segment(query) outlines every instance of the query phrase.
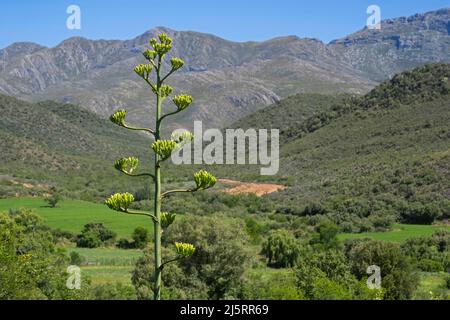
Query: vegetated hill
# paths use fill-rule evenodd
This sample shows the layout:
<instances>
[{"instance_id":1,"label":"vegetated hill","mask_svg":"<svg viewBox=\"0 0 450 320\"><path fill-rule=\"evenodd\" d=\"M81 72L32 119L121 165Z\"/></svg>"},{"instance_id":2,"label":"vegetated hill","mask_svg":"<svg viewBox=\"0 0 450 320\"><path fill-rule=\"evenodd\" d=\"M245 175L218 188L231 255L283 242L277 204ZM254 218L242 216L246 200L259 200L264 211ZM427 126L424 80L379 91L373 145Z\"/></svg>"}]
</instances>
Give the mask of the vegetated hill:
<instances>
[{"instance_id":1,"label":"vegetated hill","mask_svg":"<svg viewBox=\"0 0 450 320\"><path fill-rule=\"evenodd\" d=\"M276 129L280 130L280 135L284 141L288 140L294 129L302 126L312 116L321 112L327 112L335 105L342 103L343 100L350 96L346 94L335 95L313 94L304 93L291 96L284 99L274 104L243 118L232 125L232 127L246 129L253 128Z\"/></svg>"},{"instance_id":2,"label":"vegetated hill","mask_svg":"<svg viewBox=\"0 0 450 320\"><path fill-rule=\"evenodd\" d=\"M177 117L171 127L190 126L193 120L203 120L207 127L223 127L265 106L295 93L336 93L340 92L365 93L381 81L398 72L429 62L450 62L450 37L448 33L449 9L408 17L383 21L381 31L364 30L327 45L315 39L300 39L294 36L283 37L261 42L238 43L225 40L212 35L194 32L183 32L162 28L153 29L133 39L125 41L109 40L93 41L81 38L71 38L50 49L27 43L15 44L0 51L0 92L33 101L50 99L78 104L105 117L118 108L128 108L131 119L147 124L153 121L144 108L153 104L149 99L149 89L131 70L137 64L145 62L141 54L150 38L161 32L165 32L174 39L175 46L172 54L186 60L186 67L171 79L171 84L180 91L191 93L195 99L195 105L185 113Z\"/></svg>"},{"instance_id":3,"label":"vegetated hill","mask_svg":"<svg viewBox=\"0 0 450 320\"><path fill-rule=\"evenodd\" d=\"M363 231L385 227L395 220L413 223L429 223L436 218L450 218L450 65L436 64L417 68L410 72L403 73L384 83L362 98L355 97L343 107L337 109L342 112L328 111L329 117L313 115L313 119L327 119L312 130L303 131L305 126L299 126L297 138L281 145L280 173L272 180L287 181L290 188L270 197L278 203L281 212L303 215L326 215L347 231ZM233 178L256 179L259 168L242 167L241 172L235 168L222 174ZM270 115L275 123L277 115L284 116L280 109L276 114Z\"/></svg>"},{"instance_id":4,"label":"vegetated hill","mask_svg":"<svg viewBox=\"0 0 450 320\"><path fill-rule=\"evenodd\" d=\"M56 184L59 188L72 189L80 193L89 191L89 185L102 185L107 186L107 181L123 182L112 167L114 160L124 156L137 156L147 154L152 140L138 134L117 128L110 122L89 111L73 105L50 102L45 102L33 104L4 95L0 95L0 156L0 174L22 178L36 179L37 183L46 182L52 185ZM113 186L118 184L111 182Z\"/></svg>"}]
</instances>

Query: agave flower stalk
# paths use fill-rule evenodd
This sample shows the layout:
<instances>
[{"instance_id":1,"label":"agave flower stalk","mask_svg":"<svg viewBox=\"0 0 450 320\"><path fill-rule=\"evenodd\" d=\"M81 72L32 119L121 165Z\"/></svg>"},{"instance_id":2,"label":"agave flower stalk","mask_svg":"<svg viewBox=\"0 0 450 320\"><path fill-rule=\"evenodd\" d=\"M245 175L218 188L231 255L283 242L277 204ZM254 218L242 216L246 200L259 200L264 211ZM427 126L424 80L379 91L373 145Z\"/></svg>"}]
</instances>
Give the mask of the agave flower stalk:
<instances>
[{"instance_id":1,"label":"agave flower stalk","mask_svg":"<svg viewBox=\"0 0 450 320\"><path fill-rule=\"evenodd\" d=\"M131 177L149 177L154 186L154 207L153 212L145 212L129 210L134 198L130 193L119 193L112 196L104 202L112 210L131 215L145 215L152 219L154 227L154 255L155 261L154 272L154 299L158 301L161 297L162 270L166 264L192 256L196 250L193 244L178 242L174 244L177 257L163 261L161 251L161 241L162 231L174 223L176 215L172 213L161 212L161 201L171 194L183 192L194 192L212 188L216 182L216 178L208 172L202 170L194 175L195 186L190 189L171 190L162 192L161 177L161 164L170 158L174 152L193 139L193 135L189 131L176 135L167 140L163 139L161 135L161 128L163 121L168 117L186 110L193 102L193 97L183 94L173 97L172 101L176 108L173 112L163 112L163 102L173 93L173 88L164 83L172 74L183 67L185 61L174 57L170 59L171 69L164 76L162 71L163 61L172 48L172 39L165 34L159 34L158 39L154 38L150 40L150 48L142 54L149 63L137 65L134 69L135 73L140 77L150 86L151 90L156 96L156 118L155 129L143 128L131 126L126 123L126 110L119 110L109 117L114 124L130 130L148 132L154 139L152 149L155 155L153 173L137 173L139 161L136 157L121 158L115 162L114 167L120 172Z\"/></svg>"}]
</instances>

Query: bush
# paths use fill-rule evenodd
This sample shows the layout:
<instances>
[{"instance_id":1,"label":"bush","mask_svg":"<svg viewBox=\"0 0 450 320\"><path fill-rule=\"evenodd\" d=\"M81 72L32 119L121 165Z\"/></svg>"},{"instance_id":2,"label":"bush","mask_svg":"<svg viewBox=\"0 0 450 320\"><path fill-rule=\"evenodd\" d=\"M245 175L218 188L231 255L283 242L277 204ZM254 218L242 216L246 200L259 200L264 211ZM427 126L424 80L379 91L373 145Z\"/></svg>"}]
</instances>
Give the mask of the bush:
<instances>
[{"instance_id":1,"label":"bush","mask_svg":"<svg viewBox=\"0 0 450 320\"><path fill-rule=\"evenodd\" d=\"M295 282L290 272L288 273L278 274L275 276L269 276L264 272L259 272L257 273L251 273L245 278L240 299L245 300L302 300L304 298L295 285Z\"/></svg>"},{"instance_id":2,"label":"bush","mask_svg":"<svg viewBox=\"0 0 450 320\"><path fill-rule=\"evenodd\" d=\"M450 269L450 256L449 252L450 246L450 232L444 231L437 231L430 237L414 237L406 240L401 247L403 252L414 260L422 271L434 272L430 270L444 271L448 272Z\"/></svg>"},{"instance_id":3,"label":"bush","mask_svg":"<svg viewBox=\"0 0 450 320\"><path fill-rule=\"evenodd\" d=\"M315 229L317 233L311 241L311 244L319 246L326 249L337 249L340 245L337 236L339 232L339 227L333 223L324 221L318 224Z\"/></svg>"},{"instance_id":4,"label":"bush","mask_svg":"<svg viewBox=\"0 0 450 320\"><path fill-rule=\"evenodd\" d=\"M375 299L378 291L373 289L371 292L350 273L350 267L344 255L341 251L333 250L321 251L323 252L304 251L295 270L297 288L306 299L321 300L336 300L359 299Z\"/></svg>"},{"instance_id":5,"label":"bush","mask_svg":"<svg viewBox=\"0 0 450 320\"><path fill-rule=\"evenodd\" d=\"M114 284L108 284L98 285L92 288L92 292L94 300L136 300L136 293L133 287L129 285L125 285L121 283Z\"/></svg>"},{"instance_id":6,"label":"bush","mask_svg":"<svg viewBox=\"0 0 450 320\"><path fill-rule=\"evenodd\" d=\"M429 259L424 259L420 261L419 262L418 267L420 268L419 269L425 272L440 272L444 271L442 264L440 262Z\"/></svg>"},{"instance_id":7,"label":"bush","mask_svg":"<svg viewBox=\"0 0 450 320\"><path fill-rule=\"evenodd\" d=\"M165 231L163 237L163 243L166 247L163 252L165 256L174 256L173 243L182 240L192 243L197 249L193 256L188 259L183 259L174 264L167 265L162 293L163 299L238 299L242 283L242 278L250 259L248 252L244 247L248 240L244 225L241 220L227 218L220 215L214 216L187 216L180 220ZM152 291L153 259L153 249L150 245L143 258L139 259L133 272L132 281L138 294L138 299L150 299Z\"/></svg>"},{"instance_id":8,"label":"bush","mask_svg":"<svg viewBox=\"0 0 450 320\"><path fill-rule=\"evenodd\" d=\"M303 217L304 216L307 216L322 215L327 213L326 209L321 205L316 203L311 203L306 206L302 212Z\"/></svg>"},{"instance_id":9,"label":"bush","mask_svg":"<svg viewBox=\"0 0 450 320\"><path fill-rule=\"evenodd\" d=\"M69 257L56 248L51 234L47 227L43 225L40 217L26 210L22 210L7 214L0 214L0 300L27 300L31 299L44 300L89 299L89 280L84 280L81 290L70 290L66 287L67 275L66 271L69 263Z\"/></svg>"},{"instance_id":10,"label":"bush","mask_svg":"<svg viewBox=\"0 0 450 320\"><path fill-rule=\"evenodd\" d=\"M86 259L77 252L73 251L70 254L70 264L73 265L81 266L84 261L85 263Z\"/></svg>"},{"instance_id":11,"label":"bush","mask_svg":"<svg viewBox=\"0 0 450 320\"><path fill-rule=\"evenodd\" d=\"M282 268L291 267L295 266L300 253L300 249L296 239L293 235L286 230L282 229L283 230L276 230L271 232L268 238L263 245L262 251L261 253L267 257L269 265Z\"/></svg>"},{"instance_id":12,"label":"bush","mask_svg":"<svg viewBox=\"0 0 450 320\"><path fill-rule=\"evenodd\" d=\"M116 237L116 233L111 230L107 229L102 223L90 223L85 225L81 233L77 237L76 244L77 242L77 247L92 248L100 247L100 246L112 243Z\"/></svg>"},{"instance_id":13,"label":"bush","mask_svg":"<svg viewBox=\"0 0 450 320\"><path fill-rule=\"evenodd\" d=\"M450 275L447 275L445 279L445 285L446 289L450 289Z\"/></svg>"},{"instance_id":14,"label":"bush","mask_svg":"<svg viewBox=\"0 0 450 320\"><path fill-rule=\"evenodd\" d=\"M417 224L431 224L438 218L442 215L440 208L436 204L432 203L425 204L414 202L404 206L400 210L400 217L404 223Z\"/></svg>"},{"instance_id":15,"label":"bush","mask_svg":"<svg viewBox=\"0 0 450 320\"><path fill-rule=\"evenodd\" d=\"M45 200L51 208L55 208L60 201L61 201L61 196L57 194L54 194L50 196L45 198Z\"/></svg>"},{"instance_id":16,"label":"bush","mask_svg":"<svg viewBox=\"0 0 450 320\"><path fill-rule=\"evenodd\" d=\"M134 248L142 249L146 247L150 240L150 236L148 230L145 228L141 227L137 227L134 231L132 235L132 239L134 240L133 245Z\"/></svg>"},{"instance_id":17,"label":"bush","mask_svg":"<svg viewBox=\"0 0 450 320\"><path fill-rule=\"evenodd\" d=\"M117 243L117 247L121 249L133 249L134 247L134 242L127 240L129 239L124 238L120 238Z\"/></svg>"},{"instance_id":18,"label":"bush","mask_svg":"<svg viewBox=\"0 0 450 320\"><path fill-rule=\"evenodd\" d=\"M352 273L360 280L367 278L367 267L375 265L381 269L382 279L382 286L385 291L384 295L384 299L402 300L411 298L414 291L418 284L418 275L413 271L413 266L409 258L403 253L398 245L392 243L367 239L347 240L345 247L345 253L350 264Z\"/></svg>"},{"instance_id":19,"label":"bush","mask_svg":"<svg viewBox=\"0 0 450 320\"><path fill-rule=\"evenodd\" d=\"M50 232L52 232L52 235L56 242L57 241L62 241L67 240L72 242L75 241L77 236L74 234L68 231L64 231L59 229L54 229Z\"/></svg>"}]
</instances>

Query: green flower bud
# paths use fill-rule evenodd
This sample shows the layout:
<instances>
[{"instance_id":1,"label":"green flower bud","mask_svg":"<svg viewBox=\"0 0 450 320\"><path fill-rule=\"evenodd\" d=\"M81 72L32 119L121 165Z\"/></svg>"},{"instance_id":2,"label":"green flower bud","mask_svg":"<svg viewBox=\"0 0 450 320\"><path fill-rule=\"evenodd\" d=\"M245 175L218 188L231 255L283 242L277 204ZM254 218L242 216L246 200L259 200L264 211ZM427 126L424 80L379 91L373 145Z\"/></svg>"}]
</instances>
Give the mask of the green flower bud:
<instances>
[{"instance_id":1,"label":"green flower bud","mask_svg":"<svg viewBox=\"0 0 450 320\"><path fill-rule=\"evenodd\" d=\"M179 242L176 242L175 245L177 254L178 254L186 258L191 256L195 253L196 249L192 244L183 243Z\"/></svg>"},{"instance_id":2,"label":"green flower bud","mask_svg":"<svg viewBox=\"0 0 450 320\"><path fill-rule=\"evenodd\" d=\"M184 131L182 132L176 132L172 134L171 139L176 142L177 142L178 145L184 145L191 142L192 141L194 137L192 133L188 131Z\"/></svg>"},{"instance_id":3,"label":"green flower bud","mask_svg":"<svg viewBox=\"0 0 450 320\"><path fill-rule=\"evenodd\" d=\"M150 61L154 59L157 55L157 52L152 50L147 49L143 54L146 59Z\"/></svg>"},{"instance_id":4,"label":"green flower bud","mask_svg":"<svg viewBox=\"0 0 450 320\"><path fill-rule=\"evenodd\" d=\"M117 170L123 172L130 174L132 174L135 169L136 171L136 169L138 165L138 159L134 157L128 157L130 158L125 158L117 160L114 165Z\"/></svg>"},{"instance_id":5,"label":"green flower bud","mask_svg":"<svg viewBox=\"0 0 450 320\"><path fill-rule=\"evenodd\" d=\"M184 63L185 62L181 59L177 58L172 58L171 61L172 68L175 70L177 70L183 67Z\"/></svg>"},{"instance_id":6,"label":"green flower bud","mask_svg":"<svg viewBox=\"0 0 450 320\"><path fill-rule=\"evenodd\" d=\"M188 95L178 95L173 98L173 101L175 105L176 105L179 111L181 111L187 108L192 104L193 100L192 96Z\"/></svg>"},{"instance_id":7,"label":"green flower bud","mask_svg":"<svg viewBox=\"0 0 450 320\"><path fill-rule=\"evenodd\" d=\"M164 85L166 84L162 85L160 89L161 97L164 98L168 97L173 92L173 88L168 85Z\"/></svg>"},{"instance_id":8,"label":"green flower bud","mask_svg":"<svg viewBox=\"0 0 450 320\"><path fill-rule=\"evenodd\" d=\"M167 36L165 33L158 35L160 42L159 44L155 38L154 38L150 40L150 43L156 53L161 56L165 55L168 52L172 49L172 39Z\"/></svg>"},{"instance_id":9,"label":"green flower bud","mask_svg":"<svg viewBox=\"0 0 450 320\"><path fill-rule=\"evenodd\" d=\"M161 226L161 227L165 229L169 227L175 221L176 215L172 213L164 212L163 213L162 211L160 220Z\"/></svg>"},{"instance_id":10,"label":"green flower bud","mask_svg":"<svg viewBox=\"0 0 450 320\"><path fill-rule=\"evenodd\" d=\"M128 208L134 200L134 196L132 194L128 193L124 193L122 194L118 193L113 195L108 199L104 202L110 209L121 212L127 212Z\"/></svg>"},{"instance_id":11,"label":"green flower bud","mask_svg":"<svg viewBox=\"0 0 450 320\"><path fill-rule=\"evenodd\" d=\"M134 68L134 70L136 73L137 74L144 79L148 79L151 73L153 68L151 64L140 64Z\"/></svg>"},{"instance_id":12,"label":"green flower bud","mask_svg":"<svg viewBox=\"0 0 450 320\"><path fill-rule=\"evenodd\" d=\"M162 161L163 161L169 158L174 150L176 150L178 146L177 142L176 142L172 140L157 140L159 141L155 141L152 145L152 148L155 153L160 156L161 160Z\"/></svg>"},{"instance_id":13,"label":"green flower bud","mask_svg":"<svg viewBox=\"0 0 450 320\"><path fill-rule=\"evenodd\" d=\"M197 190L205 190L211 188L216 184L217 180L214 176L207 172L203 170L200 171L194 175L194 179L197 187Z\"/></svg>"},{"instance_id":14,"label":"green flower bud","mask_svg":"<svg viewBox=\"0 0 450 320\"><path fill-rule=\"evenodd\" d=\"M161 43L164 44L170 45L172 44L172 40L171 38L166 35L168 34L163 33L159 35L158 36L158 37Z\"/></svg>"},{"instance_id":15,"label":"green flower bud","mask_svg":"<svg viewBox=\"0 0 450 320\"><path fill-rule=\"evenodd\" d=\"M125 110L118 110L118 111L114 113L114 114L110 116L110 121L117 125L121 126L125 126L125 122L126 112Z\"/></svg>"}]
</instances>

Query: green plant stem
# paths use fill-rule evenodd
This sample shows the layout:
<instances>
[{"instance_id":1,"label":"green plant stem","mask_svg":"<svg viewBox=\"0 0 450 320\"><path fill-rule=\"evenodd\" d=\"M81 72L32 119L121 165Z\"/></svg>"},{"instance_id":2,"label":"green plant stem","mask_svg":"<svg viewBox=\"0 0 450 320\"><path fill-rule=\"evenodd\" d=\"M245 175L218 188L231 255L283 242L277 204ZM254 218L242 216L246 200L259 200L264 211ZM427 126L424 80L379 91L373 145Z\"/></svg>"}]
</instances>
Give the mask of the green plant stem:
<instances>
[{"instance_id":1,"label":"green plant stem","mask_svg":"<svg viewBox=\"0 0 450 320\"><path fill-rule=\"evenodd\" d=\"M172 190L165 192L160 196L163 198L164 198L170 195L170 194L181 193L192 193L198 191L198 189L194 189L188 190L181 189L179 190Z\"/></svg>"},{"instance_id":2,"label":"green plant stem","mask_svg":"<svg viewBox=\"0 0 450 320\"><path fill-rule=\"evenodd\" d=\"M123 212L127 214L134 215L139 215L151 217L154 222L158 221L157 220L156 218L153 214L145 212L132 211L128 209L123 211Z\"/></svg>"},{"instance_id":3,"label":"green plant stem","mask_svg":"<svg viewBox=\"0 0 450 320\"><path fill-rule=\"evenodd\" d=\"M147 132L153 135L155 134L154 130L146 128L141 128L129 126L130 125L123 124L123 127L130 130L135 131L142 131Z\"/></svg>"},{"instance_id":4,"label":"green plant stem","mask_svg":"<svg viewBox=\"0 0 450 320\"><path fill-rule=\"evenodd\" d=\"M161 172L159 155L155 154L155 166L154 183L155 187L154 202L154 216L156 217L156 221L154 221L154 244L155 266L154 300L161 300L161 268L162 264L161 243L161 223L160 225L161 217ZM160 121L162 100L160 94L160 90L162 83L160 77L161 57L158 58L158 68L156 68L157 78L157 103L156 126L155 139L156 141L160 140Z\"/></svg>"}]
</instances>

